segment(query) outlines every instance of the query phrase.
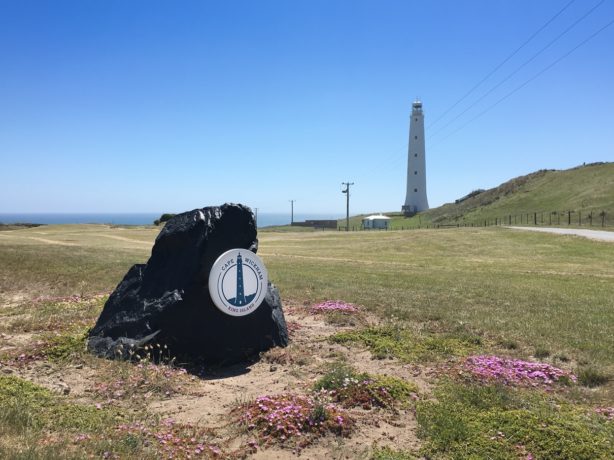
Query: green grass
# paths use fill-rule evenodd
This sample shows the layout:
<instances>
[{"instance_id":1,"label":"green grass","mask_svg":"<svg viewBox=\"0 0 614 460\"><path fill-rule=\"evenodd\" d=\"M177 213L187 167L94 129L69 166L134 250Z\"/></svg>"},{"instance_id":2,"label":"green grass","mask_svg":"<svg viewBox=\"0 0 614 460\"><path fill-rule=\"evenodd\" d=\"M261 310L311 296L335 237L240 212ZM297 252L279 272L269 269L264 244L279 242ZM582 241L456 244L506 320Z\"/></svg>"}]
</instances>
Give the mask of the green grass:
<instances>
[{"instance_id":1,"label":"green grass","mask_svg":"<svg viewBox=\"0 0 614 460\"><path fill-rule=\"evenodd\" d=\"M109 458L129 458L150 459L166 457L153 439L155 430L161 430L156 417L147 414L131 413L125 410L109 407L97 407L93 404L79 403L57 395L46 389L33 383L12 375L0 375L0 459L62 459L103 458L106 451ZM177 425L177 436L193 436L194 429ZM130 425L136 421L149 429L134 432L120 427Z\"/></svg>"},{"instance_id":2,"label":"green grass","mask_svg":"<svg viewBox=\"0 0 614 460\"><path fill-rule=\"evenodd\" d=\"M505 459L528 458L529 453L535 458L549 458L582 460L611 458L614 447L614 424L591 413L590 409L568 403L562 398L535 390L519 390L501 386L484 386L449 383L440 384L435 393L435 399L418 402L416 411L420 434L425 441L422 452L427 458L471 459L476 458Z\"/></svg>"},{"instance_id":3,"label":"green grass","mask_svg":"<svg viewBox=\"0 0 614 460\"><path fill-rule=\"evenodd\" d=\"M26 301L14 306L4 307L1 312L3 320L0 324L0 332L14 332L23 333L47 331L59 331L72 328L77 325L86 326L91 326L98 316L107 297L84 299L78 302L74 301L50 301L34 302Z\"/></svg>"},{"instance_id":4,"label":"green grass","mask_svg":"<svg viewBox=\"0 0 614 460\"><path fill-rule=\"evenodd\" d=\"M481 342L481 338L467 334L463 334L459 336L450 334L421 334L411 330L389 325L344 332L339 333L331 337L331 341L338 343L357 343L366 346L376 359L395 358L405 362L437 360L455 356L462 356L478 350L478 346Z\"/></svg>"},{"instance_id":5,"label":"green grass","mask_svg":"<svg viewBox=\"0 0 614 460\"><path fill-rule=\"evenodd\" d=\"M93 432L116 421L119 414L104 410L99 410L94 407L77 404L64 403L55 395L48 390L32 383L14 376L0 376L0 413L3 417L4 426L9 426L23 432L30 428L47 429L52 427L68 428L75 431ZM12 411L16 406L20 411Z\"/></svg>"},{"instance_id":6,"label":"green grass","mask_svg":"<svg viewBox=\"0 0 614 460\"><path fill-rule=\"evenodd\" d=\"M65 361L77 357L85 352L86 346L86 340L89 328L82 328L64 334L54 335L47 340L43 351L46 357L52 361Z\"/></svg>"},{"instance_id":7,"label":"green grass","mask_svg":"<svg viewBox=\"0 0 614 460\"><path fill-rule=\"evenodd\" d=\"M376 356L430 365L432 361L478 353L493 347L505 353L520 357L537 356L575 370L582 385L567 389L569 397L497 388L442 384L432 399L423 394L417 408L426 454L433 458L516 458L519 443L537 458L606 458L604 452L611 447L612 426L591 415L588 405L614 406L614 244L566 236L522 232L500 228L457 228L453 229L376 232L260 232L260 253L284 300L300 304L336 299L356 304L366 311L370 326L360 322L332 338L353 347L368 347ZM157 230L90 226L54 226L4 231L0 237L0 332L23 340L42 341L47 358L60 367L82 359L83 330L93 324L105 298L71 302L55 299L35 301L38 296L86 295L114 289L130 265L147 261ZM14 377L4 375L0 381L0 458L54 458L55 452L38 444L48 430L68 438L78 431L102 432L117 423L115 413L72 402ZM412 453L401 450L374 450L374 458L411 458ZM111 451L145 453L138 437ZM87 453L100 458L105 448L100 440L90 442ZM61 451L64 458L78 457L85 451ZM22 350L15 348L5 352L16 356ZM0 346L12 344L0 336ZM390 391L402 391L387 381ZM110 362L109 369L121 370Z\"/></svg>"},{"instance_id":8,"label":"green grass","mask_svg":"<svg viewBox=\"0 0 614 460\"><path fill-rule=\"evenodd\" d=\"M466 221L478 221L523 213L562 212L570 210L583 211L585 220L591 210L595 215L603 210L614 211L611 206L614 202L614 163L607 163L557 171L543 171L511 180L494 189L483 193L458 205L456 210L442 209L432 215L434 221L441 217L455 215L458 210L462 211ZM577 213L571 217L577 224ZM597 225L595 217L592 224ZM537 217L541 222L541 214Z\"/></svg>"},{"instance_id":9,"label":"green grass","mask_svg":"<svg viewBox=\"0 0 614 460\"><path fill-rule=\"evenodd\" d=\"M391 219L389 226L394 230L441 225L484 225L485 220L490 226L503 218L505 224L509 224L509 216L512 216L512 225L527 225L527 212L529 221L533 225L536 212L538 225L568 226L568 211L574 211L571 215L572 226L578 227L582 218L582 226L589 226L588 215L592 212L592 226L601 229L602 220L599 214L606 210L606 225L610 227L614 226L614 163L602 163L583 166L566 170L544 170L511 179L500 185L459 203L448 203L421 213L411 218L406 218L399 212L385 212ZM350 218L350 227L359 231L363 215ZM339 220L339 225L345 228L345 220Z\"/></svg>"},{"instance_id":10,"label":"green grass","mask_svg":"<svg viewBox=\"0 0 614 460\"><path fill-rule=\"evenodd\" d=\"M468 330L527 346L546 348L554 355L566 355L602 366L614 366L614 245L574 237L528 233L498 228L476 229L462 229L348 233L342 232L278 235L261 234L261 254L269 270L270 278L279 286L284 297L315 303L329 299L339 299L361 305L384 318L391 317L421 323L434 320L449 329L459 325Z\"/></svg>"},{"instance_id":11,"label":"green grass","mask_svg":"<svg viewBox=\"0 0 614 460\"><path fill-rule=\"evenodd\" d=\"M474 334L518 344L520 351L528 346L548 350L552 356L565 356L597 367L611 375L614 359L614 245L574 237L526 233L497 228L348 233L344 232L260 233L260 252L269 270L271 280L279 285L283 298L309 302L337 299L358 304L383 318L394 316L400 320L428 324L449 331L459 327ZM101 225L45 226L43 235L36 233L42 227L4 232L9 237L0 237L0 300L21 294L22 300L2 310L2 328L24 333L38 325L70 317L72 305L59 302L50 302L29 306L27 299L42 295L62 295L111 291L131 264L146 261L157 230L112 228ZM104 300L92 301L91 310L79 310L83 323L94 320ZM74 244L65 246L38 241L32 237Z\"/></svg>"},{"instance_id":12,"label":"green grass","mask_svg":"<svg viewBox=\"0 0 614 460\"><path fill-rule=\"evenodd\" d=\"M12 297L22 295L27 298L38 296L59 296L89 294L111 291L132 264L145 262L150 254L151 247L159 229L155 228L136 227L132 229L112 227L105 225L51 225L39 227L0 232L0 299L12 300Z\"/></svg>"}]
</instances>

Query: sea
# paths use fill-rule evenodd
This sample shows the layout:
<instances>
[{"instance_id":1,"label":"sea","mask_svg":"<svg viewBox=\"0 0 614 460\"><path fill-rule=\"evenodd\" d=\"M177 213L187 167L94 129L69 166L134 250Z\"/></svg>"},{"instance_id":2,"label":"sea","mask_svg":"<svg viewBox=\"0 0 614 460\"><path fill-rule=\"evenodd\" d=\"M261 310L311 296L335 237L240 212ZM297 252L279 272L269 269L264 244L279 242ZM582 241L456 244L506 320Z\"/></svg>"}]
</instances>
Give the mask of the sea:
<instances>
[{"instance_id":1,"label":"sea","mask_svg":"<svg viewBox=\"0 0 614 460\"><path fill-rule=\"evenodd\" d=\"M154 221L160 217L162 213L0 213L0 223L5 224L23 223L44 224L100 224L123 225L152 225ZM257 226L260 228L271 226L284 225L289 225L291 220L290 213L267 213L259 212L257 218ZM338 219L342 217L338 214L317 213L307 214L294 213L294 221L302 221L314 219Z\"/></svg>"}]
</instances>

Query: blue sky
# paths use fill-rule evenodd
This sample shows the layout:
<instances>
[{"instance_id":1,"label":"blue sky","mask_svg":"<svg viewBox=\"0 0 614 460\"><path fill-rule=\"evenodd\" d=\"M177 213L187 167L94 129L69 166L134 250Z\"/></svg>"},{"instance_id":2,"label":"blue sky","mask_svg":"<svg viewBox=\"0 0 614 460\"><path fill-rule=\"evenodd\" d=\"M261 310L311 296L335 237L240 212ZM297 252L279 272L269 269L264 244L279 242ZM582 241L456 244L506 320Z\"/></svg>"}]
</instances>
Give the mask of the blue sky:
<instances>
[{"instance_id":1,"label":"blue sky","mask_svg":"<svg viewBox=\"0 0 614 460\"><path fill-rule=\"evenodd\" d=\"M399 211L405 197L408 123L412 100L418 95L424 103L427 144L427 188L431 207L450 202L476 188L490 188L508 179L543 168L565 169L585 162L614 161L614 24L474 121L474 117L523 84L614 19L614 0L576 0L468 97L438 121L449 108L566 5L570 0L364 1L313 0L309 1L56 1L0 0L0 212L174 212L231 201L242 202L266 212L289 211L289 200L294 198L296 213L345 213L345 201L340 182L353 181L351 212ZM516 73L460 117L455 117L527 61ZM557 37L598 4L595 10L546 48Z\"/></svg>"}]
</instances>

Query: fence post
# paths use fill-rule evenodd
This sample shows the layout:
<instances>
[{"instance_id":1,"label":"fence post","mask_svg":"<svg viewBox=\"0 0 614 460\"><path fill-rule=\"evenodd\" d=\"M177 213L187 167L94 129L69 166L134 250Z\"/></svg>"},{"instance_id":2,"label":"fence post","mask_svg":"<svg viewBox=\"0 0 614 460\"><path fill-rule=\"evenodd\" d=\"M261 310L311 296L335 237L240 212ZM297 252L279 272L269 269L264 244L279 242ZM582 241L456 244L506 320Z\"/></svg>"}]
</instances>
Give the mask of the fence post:
<instances>
[{"instance_id":1,"label":"fence post","mask_svg":"<svg viewBox=\"0 0 614 460\"><path fill-rule=\"evenodd\" d=\"M606 214L605 211L602 211L601 216L602 214L602 227L605 227L605 218Z\"/></svg>"},{"instance_id":2,"label":"fence post","mask_svg":"<svg viewBox=\"0 0 614 460\"><path fill-rule=\"evenodd\" d=\"M589 218L590 226L594 225L592 223L592 210L589 214Z\"/></svg>"},{"instance_id":3,"label":"fence post","mask_svg":"<svg viewBox=\"0 0 614 460\"><path fill-rule=\"evenodd\" d=\"M535 211L534 216L534 225L537 226L537 214Z\"/></svg>"},{"instance_id":4,"label":"fence post","mask_svg":"<svg viewBox=\"0 0 614 460\"><path fill-rule=\"evenodd\" d=\"M579 226L582 226L581 211L579 211Z\"/></svg>"},{"instance_id":5,"label":"fence post","mask_svg":"<svg viewBox=\"0 0 614 460\"><path fill-rule=\"evenodd\" d=\"M571 223L571 212L572 211L568 210L568 227Z\"/></svg>"}]
</instances>

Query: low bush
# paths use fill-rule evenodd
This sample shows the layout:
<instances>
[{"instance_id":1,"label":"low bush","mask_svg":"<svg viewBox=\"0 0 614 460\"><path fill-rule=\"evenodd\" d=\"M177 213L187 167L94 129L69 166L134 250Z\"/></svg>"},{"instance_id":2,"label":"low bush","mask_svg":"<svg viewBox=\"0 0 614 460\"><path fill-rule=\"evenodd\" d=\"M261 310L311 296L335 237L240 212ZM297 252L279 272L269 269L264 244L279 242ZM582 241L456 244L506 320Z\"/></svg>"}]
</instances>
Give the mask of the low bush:
<instances>
[{"instance_id":1,"label":"low bush","mask_svg":"<svg viewBox=\"0 0 614 460\"><path fill-rule=\"evenodd\" d=\"M598 370L593 367L585 367L587 368L582 368L577 371L578 382L582 385L589 388L594 388L606 384L610 379L608 375Z\"/></svg>"},{"instance_id":2,"label":"low bush","mask_svg":"<svg viewBox=\"0 0 614 460\"><path fill-rule=\"evenodd\" d=\"M375 407L392 408L399 405L404 406L417 397L417 387L413 384L395 377L387 376L373 376L366 373L359 373L349 366L341 363L336 363L330 366L330 370L314 385L314 390L326 393L331 399L345 407L361 407L367 409Z\"/></svg>"},{"instance_id":3,"label":"low bush","mask_svg":"<svg viewBox=\"0 0 614 460\"><path fill-rule=\"evenodd\" d=\"M238 421L254 434L263 445L278 443L294 442L299 449L308 445L316 438L331 433L343 436L348 435L354 427L355 422L344 410L331 403L327 403L314 397L291 394L283 394L272 396L260 396L255 401L239 406L235 411L238 415Z\"/></svg>"}]
</instances>

